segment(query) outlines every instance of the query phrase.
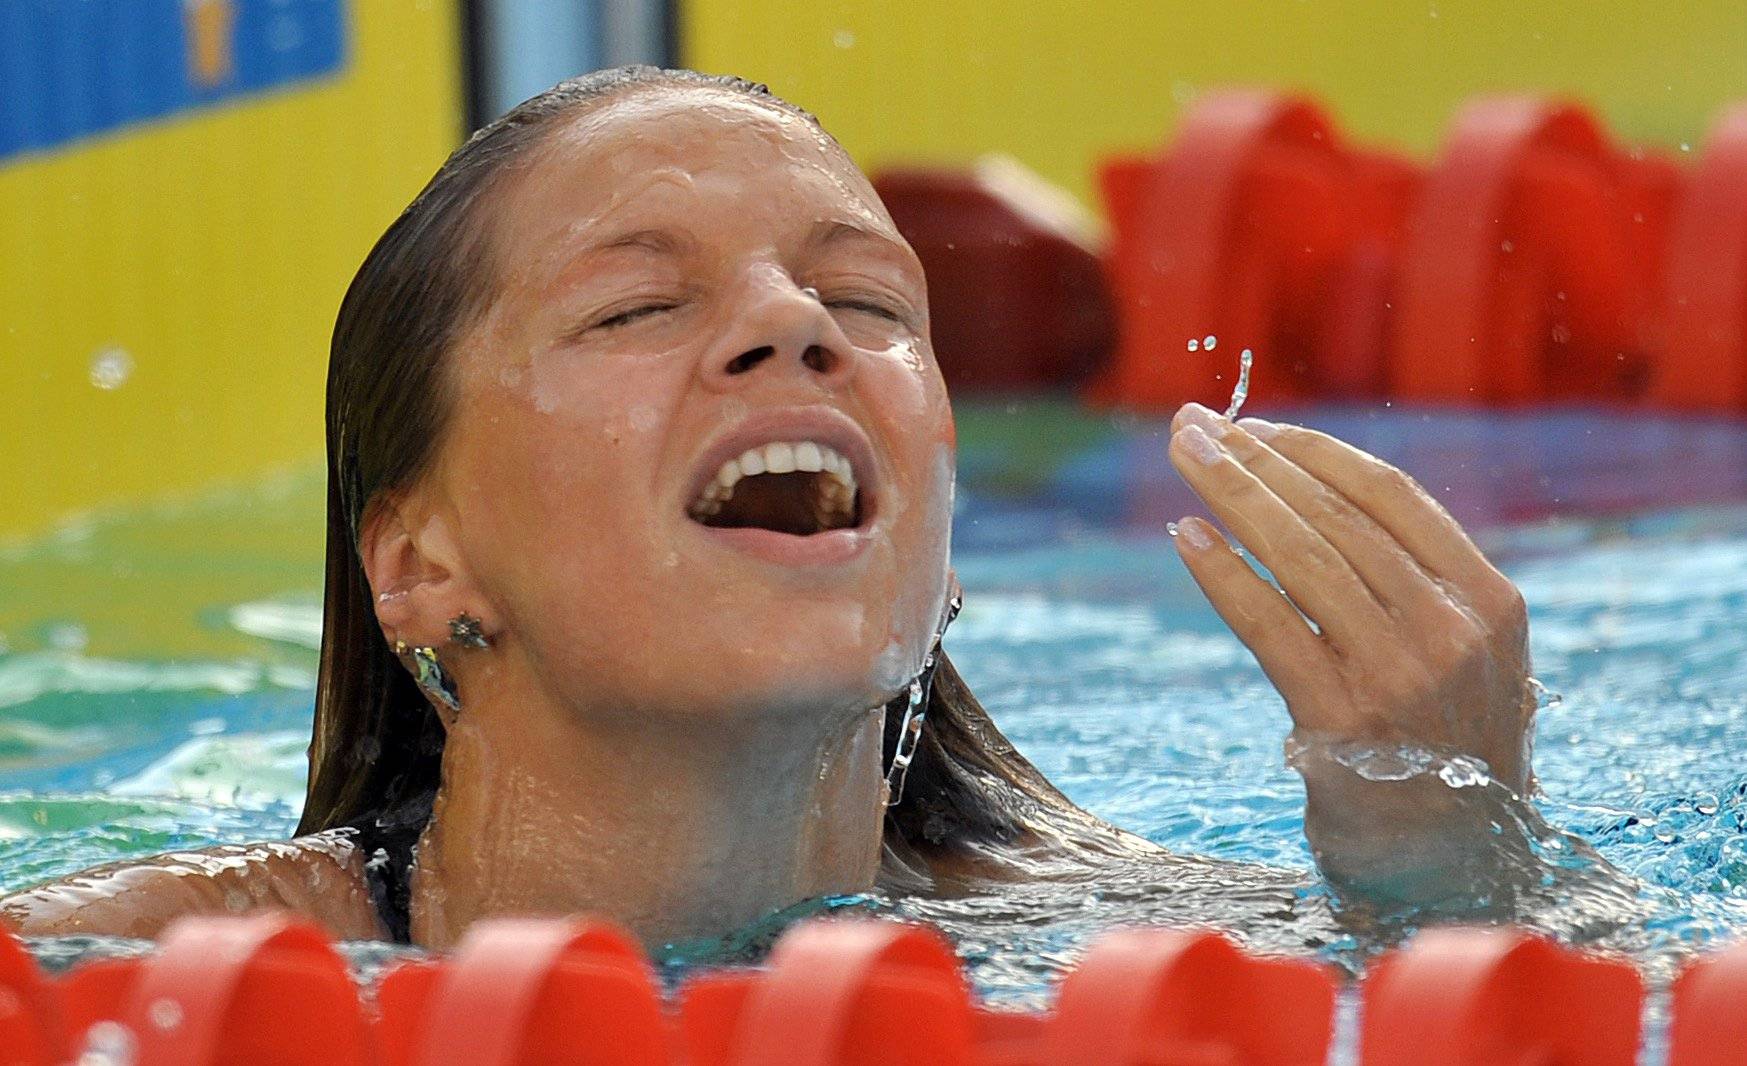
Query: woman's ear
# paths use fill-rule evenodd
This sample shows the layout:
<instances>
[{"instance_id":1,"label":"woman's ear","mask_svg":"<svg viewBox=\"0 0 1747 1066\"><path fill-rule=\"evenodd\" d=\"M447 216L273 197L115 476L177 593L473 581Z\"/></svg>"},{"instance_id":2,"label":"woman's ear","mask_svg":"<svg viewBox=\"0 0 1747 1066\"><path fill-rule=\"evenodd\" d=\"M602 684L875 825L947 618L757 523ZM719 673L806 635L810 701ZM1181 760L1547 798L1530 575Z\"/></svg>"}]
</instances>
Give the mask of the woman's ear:
<instances>
[{"instance_id":1,"label":"woman's ear","mask_svg":"<svg viewBox=\"0 0 1747 1066\"><path fill-rule=\"evenodd\" d=\"M377 618L389 640L402 640L415 645L439 646L449 638L448 620L464 613L480 616L482 608L465 567L450 523L441 514L418 507L408 497L392 497L381 500L367 512L360 537L359 554L374 597Z\"/></svg>"}]
</instances>

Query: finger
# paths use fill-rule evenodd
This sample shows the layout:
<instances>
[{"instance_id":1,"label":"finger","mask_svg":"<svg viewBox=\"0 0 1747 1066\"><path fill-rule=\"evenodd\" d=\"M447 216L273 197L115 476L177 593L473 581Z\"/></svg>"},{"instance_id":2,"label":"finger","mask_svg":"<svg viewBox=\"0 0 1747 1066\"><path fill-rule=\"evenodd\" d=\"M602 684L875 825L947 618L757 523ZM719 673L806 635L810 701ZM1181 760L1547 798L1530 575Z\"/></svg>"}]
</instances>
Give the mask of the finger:
<instances>
[{"instance_id":1,"label":"finger","mask_svg":"<svg viewBox=\"0 0 1747 1066\"><path fill-rule=\"evenodd\" d=\"M1198 424L1336 548L1381 603L1400 613L1422 618L1449 607L1449 597L1412 556L1385 528L1334 489L1227 419L1198 404L1188 404L1179 413L1174 425Z\"/></svg>"},{"instance_id":2,"label":"finger","mask_svg":"<svg viewBox=\"0 0 1747 1066\"><path fill-rule=\"evenodd\" d=\"M1336 683L1328 649L1286 597L1235 553L1211 524L1199 518L1186 518L1179 522L1175 542L1179 555L1221 619L1250 650L1273 685L1283 694L1296 719L1302 707L1313 707L1321 703L1304 695L1335 691ZM1323 723L1300 722L1310 729Z\"/></svg>"},{"instance_id":3,"label":"finger","mask_svg":"<svg viewBox=\"0 0 1747 1066\"><path fill-rule=\"evenodd\" d=\"M1169 449L1172 462L1191 487L1235 536L1273 575L1297 606L1331 639L1345 648L1356 648L1390 626L1388 615L1342 555L1319 533L1199 426L1189 425L1174 434Z\"/></svg>"},{"instance_id":4,"label":"finger","mask_svg":"<svg viewBox=\"0 0 1747 1066\"><path fill-rule=\"evenodd\" d=\"M1238 425L1343 495L1387 531L1433 576L1474 600L1501 599L1508 605L1520 599L1513 585L1485 557L1454 518L1412 478L1395 467L1329 435L1301 427L1277 424L1258 419L1243 419Z\"/></svg>"}]
</instances>

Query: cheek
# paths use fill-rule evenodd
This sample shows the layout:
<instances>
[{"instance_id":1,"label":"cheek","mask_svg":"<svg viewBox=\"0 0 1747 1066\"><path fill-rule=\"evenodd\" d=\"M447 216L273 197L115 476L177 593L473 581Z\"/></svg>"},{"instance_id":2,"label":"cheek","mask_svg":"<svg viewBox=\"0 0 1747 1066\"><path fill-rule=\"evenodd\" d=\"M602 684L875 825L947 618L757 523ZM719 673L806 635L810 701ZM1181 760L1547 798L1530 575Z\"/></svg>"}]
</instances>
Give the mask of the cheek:
<instances>
[{"instance_id":1,"label":"cheek","mask_svg":"<svg viewBox=\"0 0 1747 1066\"><path fill-rule=\"evenodd\" d=\"M869 600L883 617L881 646L867 649L874 654L875 687L894 693L919 672L936 632L947 595L955 466L955 456L951 445L914 436L904 441L901 462L902 491L895 491L886 499L893 509L887 517L889 540L877 587L868 588Z\"/></svg>"},{"instance_id":2,"label":"cheek","mask_svg":"<svg viewBox=\"0 0 1747 1066\"><path fill-rule=\"evenodd\" d=\"M882 347L862 350L862 373L868 377L874 389L866 394L876 397L886 417L901 419L914 432L929 432L938 430L942 422L950 434L951 419L944 384L934 361L924 344L913 340L898 340Z\"/></svg>"},{"instance_id":3,"label":"cheek","mask_svg":"<svg viewBox=\"0 0 1747 1066\"><path fill-rule=\"evenodd\" d=\"M655 473L672 415L668 405L678 386L657 377L658 364L555 355L534 359L497 375L455 427L465 453L466 482L457 497L475 537L469 553L480 565L482 582L495 585L506 609L525 604L548 610L553 600L575 604L578 583L606 592L605 586L635 581L653 542Z\"/></svg>"}]
</instances>

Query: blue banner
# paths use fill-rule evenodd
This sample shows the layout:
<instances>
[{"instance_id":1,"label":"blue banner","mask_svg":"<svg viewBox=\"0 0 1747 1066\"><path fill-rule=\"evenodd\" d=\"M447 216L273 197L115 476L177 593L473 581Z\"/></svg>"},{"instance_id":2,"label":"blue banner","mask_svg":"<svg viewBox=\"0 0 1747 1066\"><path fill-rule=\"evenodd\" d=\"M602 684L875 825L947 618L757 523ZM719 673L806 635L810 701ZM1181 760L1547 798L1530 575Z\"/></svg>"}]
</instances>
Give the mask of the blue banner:
<instances>
[{"instance_id":1,"label":"blue banner","mask_svg":"<svg viewBox=\"0 0 1747 1066\"><path fill-rule=\"evenodd\" d=\"M21 153L48 150L98 134L340 72L346 56L345 0L0 0L0 162Z\"/></svg>"}]
</instances>

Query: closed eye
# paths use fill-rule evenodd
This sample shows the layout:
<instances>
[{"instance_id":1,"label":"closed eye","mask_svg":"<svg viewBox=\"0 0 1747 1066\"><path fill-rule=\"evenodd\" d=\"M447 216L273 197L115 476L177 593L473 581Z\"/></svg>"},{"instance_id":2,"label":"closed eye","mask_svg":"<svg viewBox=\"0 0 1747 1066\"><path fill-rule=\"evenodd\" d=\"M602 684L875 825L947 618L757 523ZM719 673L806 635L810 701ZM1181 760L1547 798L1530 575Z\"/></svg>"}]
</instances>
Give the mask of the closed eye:
<instances>
[{"instance_id":1,"label":"closed eye","mask_svg":"<svg viewBox=\"0 0 1747 1066\"><path fill-rule=\"evenodd\" d=\"M896 322L903 322L903 316L895 310L884 305L870 301L850 299L836 299L827 301L824 306L872 314Z\"/></svg>"},{"instance_id":2,"label":"closed eye","mask_svg":"<svg viewBox=\"0 0 1747 1066\"><path fill-rule=\"evenodd\" d=\"M625 325L658 313L674 309L679 304L669 303L662 303L637 306L611 315L594 323L592 329L610 329Z\"/></svg>"}]
</instances>

